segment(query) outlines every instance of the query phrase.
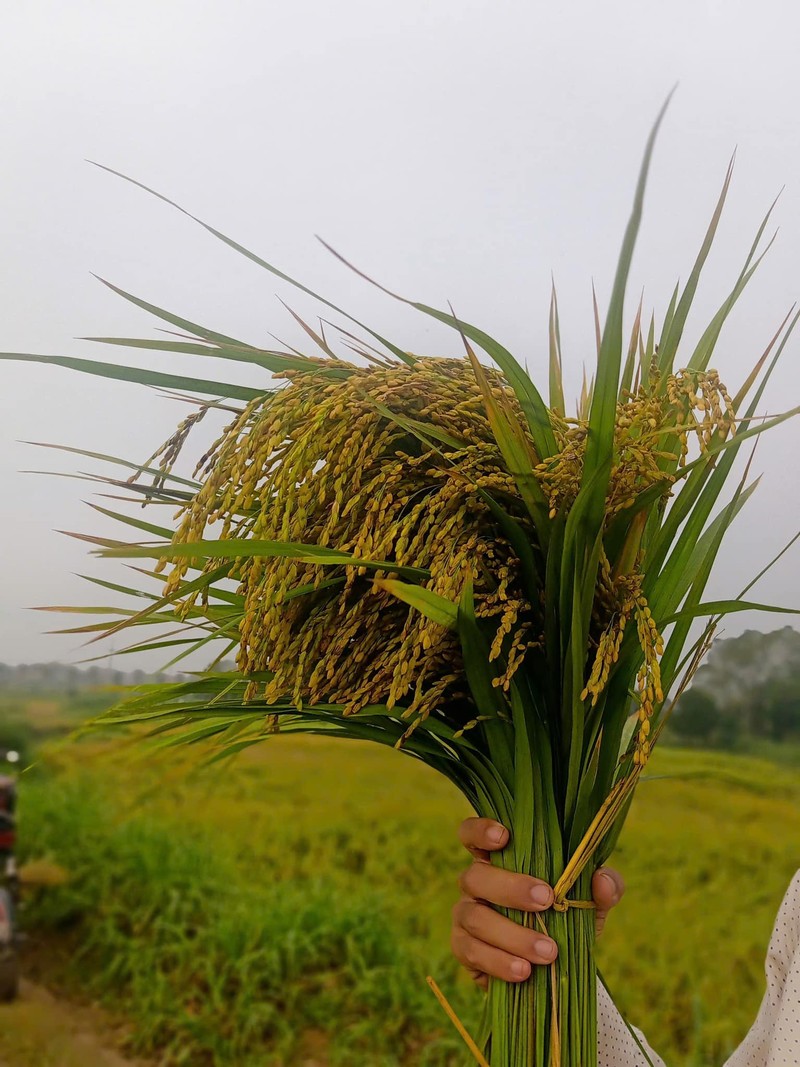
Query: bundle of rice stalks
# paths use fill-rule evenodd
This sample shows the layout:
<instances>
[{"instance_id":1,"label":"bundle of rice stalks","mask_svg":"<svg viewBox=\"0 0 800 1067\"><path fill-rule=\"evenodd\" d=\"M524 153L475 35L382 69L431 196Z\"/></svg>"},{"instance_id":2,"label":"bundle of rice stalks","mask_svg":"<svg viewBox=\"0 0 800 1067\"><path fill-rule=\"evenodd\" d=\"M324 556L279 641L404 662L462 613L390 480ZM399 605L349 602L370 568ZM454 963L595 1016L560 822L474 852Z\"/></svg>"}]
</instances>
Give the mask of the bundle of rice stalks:
<instances>
[{"instance_id":1,"label":"bundle of rice stalks","mask_svg":"<svg viewBox=\"0 0 800 1067\"><path fill-rule=\"evenodd\" d=\"M344 333L358 360L337 355L323 330L302 324L322 352L317 356L258 348L188 322L121 291L116 292L181 330L180 340L96 338L111 344L233 359L273 373L281 388L245 387L63 357L12 355L181 391L201 398L170 440L125 482L108 479L135 500L178 507L174 526L165 527L105 508L99 510L146 533L136 544L90 538L103 556L156 560L145 576L165 583L157 593L101 581L100 585L150 598L141 610L111 609L112 619L78 629L107 637L133 625L158 623L172 628L159 640L136 641L128 650L179 647L173 662L208 645L217 651L210 669L179 684L145 687L103 718L103 723L144 723L183 742L215 741L217 756L238 751L280 730L373 740L418 758L453 781L478 812L511 827L511 843L494 861L554 885L555 906L543 916L509 914L546 930L559 946L558 961L517 986L492 981L477 1059L494 1067L589 1067L596 1062L596 987L591 876L613 849L637 783L674 702L707 649L716 623L725 612L760 607L743 599L704 603L703 594L724 534L754 488L745 474L718 507L741 445L798 411L763 420L755 417L762 392L798 318L787 318L735 395L710 366L722 325L759 263L764 221L730 294L692 351L682 350L683 330L728 190L730 170L699 255L683 290L676 289L656 338L654 321L643 330L641 310L623 338L623 304L655 132L648 144L604 327L598 325L597 373L570 417L564 402L557 303L551 301L549 402L508 351L474 325L420 303L413 306L458 331L465 358L415 357L369 329L369 344ZM229 422L188 479L175 473L175 463L198 423L221 408ZM299 284L209 226L217 237L285 281ZM238 658L235 673L213 670L233 650ZM480 363L474 345L496 364Z\"/></svg>"}]
</instances>

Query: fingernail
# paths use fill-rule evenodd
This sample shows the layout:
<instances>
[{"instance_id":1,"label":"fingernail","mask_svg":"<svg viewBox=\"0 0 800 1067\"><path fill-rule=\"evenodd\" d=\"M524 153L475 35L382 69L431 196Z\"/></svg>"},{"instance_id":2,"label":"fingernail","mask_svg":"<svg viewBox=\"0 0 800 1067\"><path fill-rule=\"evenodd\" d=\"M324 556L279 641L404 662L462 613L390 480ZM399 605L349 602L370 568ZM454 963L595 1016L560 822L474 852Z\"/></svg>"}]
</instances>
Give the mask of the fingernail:
<instances>
[{"instance_id":1,"label":"fingernail","mask_svg":"<svg viewBox=\"0 0 800 1067\"><path fill-rule=\"evenodd\" d=\"M612 876L605 872L601 872L601 877L606 885L609 892L610 891L614 900L616 900L618 893L617 883Z\"/></svg>"},{"instance_id":2,"label":"fingernail","mask_svg":"<svg viewBox=\"0 0 800 1067\"><path fill-rule=\"evenodd\" d=\"M558 949L556 943L553 941L548 939L540 942L538 948L540 956L547 961L552 961L556 957Z\"/></svg>"},{"instance_id":3,"label":"fingernail","mask_svg":"<svg viewBox=\"0 0 800 1067\"><path fill-rule=\"evenodd\" d=\"M538 884L533 887L530 894L532 901L536 904L542 907L547 907L552 903L553 895L551 888L544 884Z\"/></svg>"},{"instance_id":4,"label":"fingernail","mask_svg":"<svg viewBox=\"0 0 800 1067\"><path fill-rule=\"evenodd\" d=\"M511 965L511 970L513 975L520 978L526 978L530 972L530 965L527 961L520 959L515 959Z\"/></svg>"},{"instance_id":5,"label":"fingernail","mask_svg":"<svg viewBox=\"0 0 800 1067\"><path fill-rule=\"evenodd\" d=\"M490 841L496 844L502 844L504 841L507 833L503 827L498 825L489 829L487 835Z\"/></svg>"}]
</instances>

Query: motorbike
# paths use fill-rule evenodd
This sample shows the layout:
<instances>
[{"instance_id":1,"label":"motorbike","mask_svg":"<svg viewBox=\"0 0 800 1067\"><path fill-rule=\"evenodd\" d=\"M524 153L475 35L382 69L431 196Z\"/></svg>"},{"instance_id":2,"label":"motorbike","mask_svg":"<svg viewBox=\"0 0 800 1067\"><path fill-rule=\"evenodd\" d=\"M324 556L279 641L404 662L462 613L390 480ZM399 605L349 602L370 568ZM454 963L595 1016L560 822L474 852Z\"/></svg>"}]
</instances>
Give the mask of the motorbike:
<instances>
[{"instance_id":1,"label":"motorbike","mask_svg":"<svg viewBox=\"0 0 800 1067\"><path fill-rule=\"evenodd\" d=\"M16 839L16 780L8 774L0 774L0 1002L10 1002L17 996L19 984L19 952L20 936L17 921L20 890L20 881L15 857ZM0 757L13 764L16 752L5 752Z\"/></svg>"}]
</instances>

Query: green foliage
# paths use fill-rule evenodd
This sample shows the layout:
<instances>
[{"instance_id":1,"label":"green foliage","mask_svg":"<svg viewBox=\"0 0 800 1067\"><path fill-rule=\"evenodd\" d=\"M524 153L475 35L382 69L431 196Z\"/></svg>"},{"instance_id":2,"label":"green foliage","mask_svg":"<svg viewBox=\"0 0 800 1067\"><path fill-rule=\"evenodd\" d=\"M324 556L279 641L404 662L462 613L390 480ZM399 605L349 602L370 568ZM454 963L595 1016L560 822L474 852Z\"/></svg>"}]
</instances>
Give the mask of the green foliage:
<instances>
[{"instance_id":1,"label":"green foliage","mask_svg":"<svg viewBox=\"0 0 800 1067\"><path fill-rule=\"evenodd\" d=\"M681 697L676 709L672 726L674 732L680 739L705 747L734 748L740 734L740 721L725 707L721 707L713 697L699 688L691 688Z\"/></svg>"},{"instance_id":2,"label":"green foliage","mask_svg":"<svg viewBox=\"0 0 800 1067\"><path fill-rule=\"evenodd\" d=\"M763 692L759 710L761 723L768 739L777 742L789 740L800 741L800 678L772 680Z\"/></svg>"},{"instance_id":3,"label":"green foliage","mask_svg":"<svg viewBox=\"0 0 800 1067\"><path fill-rule=\"evenodd\" d=\"M427 880L445 875L450 886L458 845L443 851L424 840L434 820L405 834L396 801L378 803L389 816L377 838L369 839L360 789L339 800L332 816L319 807L312 820L303 812L307 797L282 795L286 772L264 778L264 766L244 768L233 778L221 771L164 787L164 758L135 769L105 763L63 751L59 758L70 766L59 774L40 771L23 782L26 850L53 857L69 868L73 879L63 887L41 891L28 908L27 926L73 948L55 979L91 995L135 1019L131 1048L165 1063L239 1067L300 1062L322 1045L331 1064L459 1064L461 1045L426 986L418 942L429 935L431 906L425 901ZM478 1004L465 981L455 984L455 967L443 936L429 963L465 1017L477 1024ZM285 751L296 769L320 774L319 750L294 746ZM363 784L377 789L383 778L367 758ZM407 887L398 923L398 884ZM420 860L426 864L426 874L413 874ZM443 797L427 775L425 785ZM458 809L446 795L448 812Z\"/></svg>"}]
</instances>

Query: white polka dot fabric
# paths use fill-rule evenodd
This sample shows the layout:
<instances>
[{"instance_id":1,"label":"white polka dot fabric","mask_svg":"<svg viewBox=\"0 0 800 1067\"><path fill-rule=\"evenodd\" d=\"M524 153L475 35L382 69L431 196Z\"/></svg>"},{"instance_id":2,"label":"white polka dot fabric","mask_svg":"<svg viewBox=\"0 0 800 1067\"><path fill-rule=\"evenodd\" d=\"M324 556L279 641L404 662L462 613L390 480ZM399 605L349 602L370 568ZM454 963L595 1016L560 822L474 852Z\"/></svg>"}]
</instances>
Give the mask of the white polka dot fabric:
<instances>
[{"instance_id":1,"label":"white polka dot fabric","mask_svg":"<svg viewBox=\"0 0 800 1067\"><path fill-rule=\"evenodd\" d=\"M646 1055L642 1051L602 985L598 984L598 1067L647 1067L650 1062L655 1067L665 1067L664 1062L650 1047L643 1035L636 1029L636 1034Z\"/></svg>"},{"instance_id":2,"label":"white polka dot fabric","mask_svg":"<svg viewBox=\"0 0 800 1067\"><path fill-rule=\"evenodd\" d=\"M800 1067L800 871L791 884L778 914L766 960L767 989L755 1023L743 1043L727 1062L726 1067ZM649 1061L656 1067L665 1067L664 1062L649 1046L641 1034L637 1033L644 1049L643 1053L604 989L600 986L598 994L598 1067L647 1067Z\"/></svg>"}]
</instances>

